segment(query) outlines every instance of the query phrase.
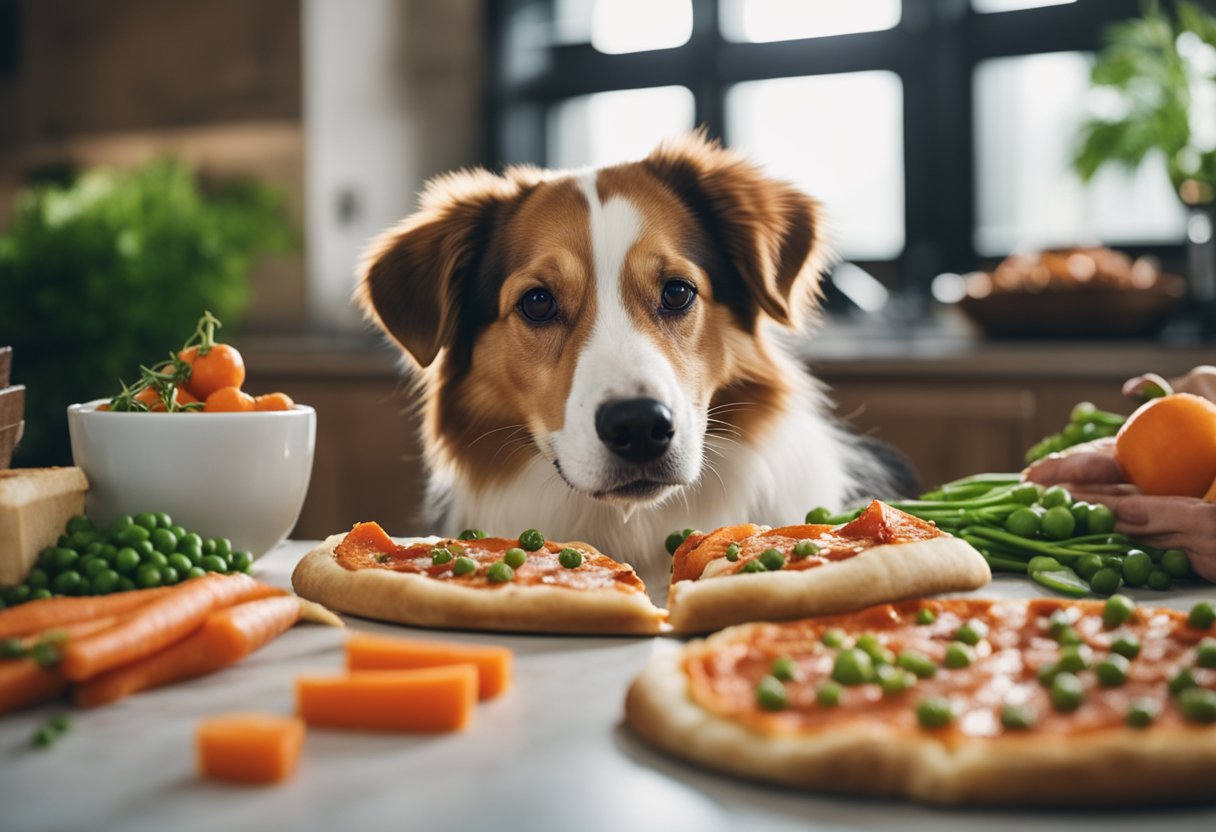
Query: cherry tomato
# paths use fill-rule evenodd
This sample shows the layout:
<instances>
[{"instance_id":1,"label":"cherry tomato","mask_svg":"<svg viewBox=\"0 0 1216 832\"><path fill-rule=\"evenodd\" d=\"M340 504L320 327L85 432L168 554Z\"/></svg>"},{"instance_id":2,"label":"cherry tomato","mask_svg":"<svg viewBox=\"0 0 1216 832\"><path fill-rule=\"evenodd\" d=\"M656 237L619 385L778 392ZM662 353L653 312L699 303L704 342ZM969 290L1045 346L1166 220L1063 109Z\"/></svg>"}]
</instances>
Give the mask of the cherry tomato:
<instances>
[{"instance_id":1,"label":"cherry tomato","mask_svg":"<svg viewBox=\"0 0 1216 832\"><path fill-rule=\"evenodd\" d=\"M260 411L287 411L292 409L294 405L293 399L281 392L276 392L255 397L255 410Z\"/></svg>"},{"instance_id":2,"label":"cherry tomato","mask_svg":"<svg viewBox=\"0 0 1216 832\"><path fill-rule=\"evenodd\" d=\"M233 385L220 388L209 395L206 400L204 407L204 412L252 412L255 408L254 398Z\"/></svg>"},{"instance_id":3,"label":"cherry tomato","mask_svg":"<svg viewBox=\"0 0 1216 832\"><path fill-rule=\"evenodd\" d=\"M244 361L238 350L228 344L214 344L205 355L199 354L199 346L192 346L179 352L179 358L191 366L191 378L187 385L190 391L201 400L205 400L222 388L229 387L240 388L246 377Z\"/></svg>"}]
</instances>

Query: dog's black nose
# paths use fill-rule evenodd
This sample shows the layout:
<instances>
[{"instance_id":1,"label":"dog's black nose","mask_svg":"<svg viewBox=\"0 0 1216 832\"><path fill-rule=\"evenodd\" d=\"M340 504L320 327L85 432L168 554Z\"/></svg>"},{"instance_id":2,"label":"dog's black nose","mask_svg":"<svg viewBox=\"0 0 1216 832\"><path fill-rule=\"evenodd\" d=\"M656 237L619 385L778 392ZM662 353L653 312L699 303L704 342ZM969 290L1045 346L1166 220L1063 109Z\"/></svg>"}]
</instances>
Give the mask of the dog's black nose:
<instances>
[{"instance_id":1,"label":"dog's black nose","mask_svg":"<svg viewBox=\"0 0 1216 832\"><path fill-rule=\"evenodd\" d=\"M611 402L601 405L596 415L596 430L601 441L617 455L631 462L642 463L657 459L665 452L674 433L671 410L661 402L650 398L635 398Z\"/></svg>"}]
</instances>

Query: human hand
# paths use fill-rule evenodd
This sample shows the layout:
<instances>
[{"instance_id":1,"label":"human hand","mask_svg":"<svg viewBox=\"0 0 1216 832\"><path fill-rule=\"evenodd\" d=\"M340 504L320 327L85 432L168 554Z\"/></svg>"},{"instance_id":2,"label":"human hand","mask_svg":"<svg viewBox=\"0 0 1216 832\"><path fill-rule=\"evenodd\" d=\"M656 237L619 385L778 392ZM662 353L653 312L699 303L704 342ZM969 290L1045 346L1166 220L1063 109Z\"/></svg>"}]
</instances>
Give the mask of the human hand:
<instances>
[{"instance_id":1,"label":"human hand","mask_svg":"<svg viewBox=\"0 0 1216 832\"><path fill-rule=\"evenodd\" d=\"M1023 473L1023 480L1049 486L1060 483L1110 484L1127 483L1127 477L1115 458L1115 441L1112 436L1077 445L1046 457L1030 465Z\"/></svg>"},{"instance_id":2,"label":"human hand","mask_svg":"<svg viewBox=\"0 0 1216 832\"><path fill-rule=\"evenodd\" d=\"M1190 393L1216 402L1216 366L1208 365L1201 365L1194 368L1184 376L1167 382L1160 376L1152 373L1144 374L1128 380L1123 387L1123 394L1130 397L1148 397L1156 394L1154 388L1165 392Z\"/></svg>"}]
</instances>

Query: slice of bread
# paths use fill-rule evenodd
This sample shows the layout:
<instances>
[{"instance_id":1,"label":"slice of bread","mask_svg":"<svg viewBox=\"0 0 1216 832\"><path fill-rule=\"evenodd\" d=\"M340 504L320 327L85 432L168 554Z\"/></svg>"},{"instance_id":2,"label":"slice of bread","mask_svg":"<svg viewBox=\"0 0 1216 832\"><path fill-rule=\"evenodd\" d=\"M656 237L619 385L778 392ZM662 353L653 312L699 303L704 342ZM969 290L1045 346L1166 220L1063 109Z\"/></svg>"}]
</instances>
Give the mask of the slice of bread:
<instances>
[{"instance_id":1,"label":"slice of bread","mask_svg":"<svg viewBox=\"0 0 1216 832\"><path fill-rule=\"evenodd\" d=\"M88 486L84 473L78 467L0 470L0 586L15 585L23 581L41 549L55 544L68 519L84 512L84 496Z\"/></svg>"}]
</instances>

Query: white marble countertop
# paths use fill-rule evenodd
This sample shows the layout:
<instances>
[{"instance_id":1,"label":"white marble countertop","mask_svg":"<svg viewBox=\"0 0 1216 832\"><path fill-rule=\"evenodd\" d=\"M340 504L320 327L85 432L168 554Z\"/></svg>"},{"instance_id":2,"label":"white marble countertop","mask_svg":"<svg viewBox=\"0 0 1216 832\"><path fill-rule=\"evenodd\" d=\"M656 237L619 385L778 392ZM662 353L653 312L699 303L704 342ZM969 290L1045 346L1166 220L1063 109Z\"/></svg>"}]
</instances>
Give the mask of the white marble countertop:
<instances>
[{"instance_id":1,"label":"white marble countertop","mask_svg":"<svg viewBox=\"0 0 1216 832\"><path fill-rule=\"evenodd\" d=\"M93 712L72 712L72 729L51 749L32 749L29 738L49 716L69 709L62 703L0 719L0 830L7 832L67 832L71 830L155 830L159 832L262 830L421 830L485 830L654 832L899 828L901 832L1047 829L1102 830L1154 828L1154 832L1216 828L1216 809L1056 813L945 811L905 803L816 797L707 773L648 749L621 726L622 701L628 682L654 652L677 648L670 639L510 636L407 630L412 637L505 645L516 652L516 679L509 693L479 706L473 726L463 733L435 736L362 734L310 729L296 778L277 788L241 788L203 782L195 776L193 729L201 716L243 710L292 712L292 680L297 674L337 672L342 667L341 630L302 625L240 664L205 678L142 694ZM286 543L256 564L257 577L283 587L309 543ZM1216 587L1198 585L1168 594L1139 591L1137 600L1185 608L1200 597L1216 598ZM980 594L1022 598L1038 594L1026 580L1000 578ZM406 629L350 618L347 623L362 630L403 633Z\"/></svg>"}]
</instances>

